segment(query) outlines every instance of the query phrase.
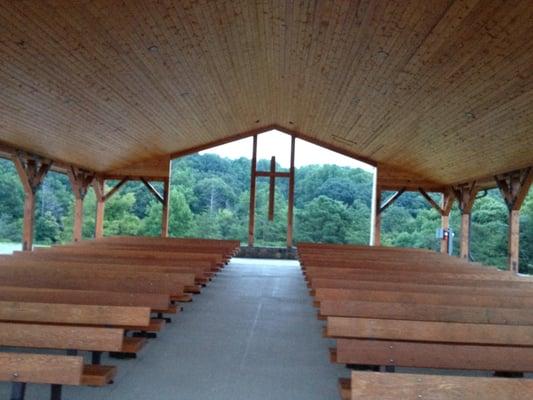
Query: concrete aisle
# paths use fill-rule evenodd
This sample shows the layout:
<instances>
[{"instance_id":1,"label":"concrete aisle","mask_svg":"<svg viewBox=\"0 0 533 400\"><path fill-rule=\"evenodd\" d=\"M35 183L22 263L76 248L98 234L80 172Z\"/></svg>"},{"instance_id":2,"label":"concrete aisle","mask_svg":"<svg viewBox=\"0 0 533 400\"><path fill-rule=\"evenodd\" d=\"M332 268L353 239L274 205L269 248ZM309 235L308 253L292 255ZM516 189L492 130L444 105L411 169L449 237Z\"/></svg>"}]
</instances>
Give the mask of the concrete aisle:
<instances>
[{"instance_id":1,"label":"concrete aisle","mask_svg":"<svg viewBox=\"0 0 533 400\"><path fill-rule=\"evenodd\" d=\"M92 399L127 400L131 399L192 400L314 400L339 399L336 384L338 377L346 375L346 368L329 363L328 348L332 343L321 337L322 323L316 319L316 313L297 262L264 260L234 259L192 303L186 304L184 312L175 317L158 339L152 340L136 360L102 360L119 366L119 375L114 384L105 388L64 388L64 399ZM27 399L47 399L49 387L28 384ZM8 398L9 384L0 383L0 398Z\"/></svg>"}]
</instances>

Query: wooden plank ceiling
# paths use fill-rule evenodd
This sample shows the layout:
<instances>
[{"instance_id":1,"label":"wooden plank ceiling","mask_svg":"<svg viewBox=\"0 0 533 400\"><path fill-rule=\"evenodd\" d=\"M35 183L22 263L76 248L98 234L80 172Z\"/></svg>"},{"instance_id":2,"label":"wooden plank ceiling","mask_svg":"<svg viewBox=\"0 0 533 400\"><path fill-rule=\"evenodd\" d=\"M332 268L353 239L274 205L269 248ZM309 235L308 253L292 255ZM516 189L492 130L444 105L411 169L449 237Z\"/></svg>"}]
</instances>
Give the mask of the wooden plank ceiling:
<instances>
[{"instance_id":1,"label":"wooden plank ceiling","mask_svg":"<svg viewBox=\"0 0 533 400\"><path fill-rule=\"evenodd\" d=\"M437 182L450 183L533 165L533 0L450 0L270 1L266 0L188 1L106 0L84 1L7 0L0 2L0 142L102 172L117 169L131 163L209 143L266 126L275 125L298 132L363 157L411 172Z\"/></svg>"}]
</instances>

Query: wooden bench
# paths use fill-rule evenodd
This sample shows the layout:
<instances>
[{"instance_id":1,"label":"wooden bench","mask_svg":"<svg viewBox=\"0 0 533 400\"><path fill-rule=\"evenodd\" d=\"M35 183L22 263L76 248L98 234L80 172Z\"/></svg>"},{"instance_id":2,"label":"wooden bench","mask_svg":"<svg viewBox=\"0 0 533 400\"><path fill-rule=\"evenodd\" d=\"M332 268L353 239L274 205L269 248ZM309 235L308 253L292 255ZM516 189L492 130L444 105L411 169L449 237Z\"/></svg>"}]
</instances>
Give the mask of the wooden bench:
<instances>
[{"instance_id":1,"label":"wooden bench","mask_svg":"<svg viewBox=\"0 0 533 400\"><path fill-rule=\"evenodd\" d=\"M0 352L0 381L11 382L11 400L21 400L25 399L26 384L51 384L51 400L61 400L62 385L81 385L83 381L83 371L84 367L82 357L78 356L49 355L39 354L10 353Z\"/></svg>"},{"instance_id":2,"label":"wooden bench","mask_svg":"<svg viewBox=\"0 0 533 400\"><path fill-rule=\"evenodd\" d=\"M39 288L18 287L10 286L0 286L0 301L36 302L41 303L55 303L89 305L127 306L138 307L149 307L152 312L165 313L176 313L176 307L170 305L170 296L166 294L138 293L132 292L115 292L103 291Z\"/></svg>"},{"instance_id":3,"label":"wooden bench","mask_svg":"<svg viewBox=\"0 0 533 400\"><path fill-rule=\"evenodd\" d=\"M533 398L533 380L497 378L433 375L368 372L357 372L353 371L350 382L345 380L340 383L342 389L342 398L348 400L387 400L410 399L441 400L521 400Z\"/></svg>"},{"instance_id":4,"label":"wooden bench","mask_svg":"<svg viewBox=\"0 0 533 400\"><path fill-rule=\"evenodd\" d=\"M319 317L327 320L326 336L336 339L336 348L330 350L331 361L352 366L384 367L392 372L397 367L494 371L521 376L523 372L533 372L533 317L530 312L533 302L533 279L524 278L437 254L405 250L398 251L361 249L313 248L300 249L300 256L306 263L303 271L320 312ZM401 395L401 388L408 383L400 379L384 392L379 392L376 397L365 397L360 393L355 396L346 379L339 382L341 395L345 398L409 398Z\"/></svg>"},{"instance_id":5,"label":"wooden bench","mask_svg":"<svg viewBox=\"0 0 533 400\"><path fill-rule=\"evenodd\" d=\"M46 349L56 349L67 350L72 355L78 351L105 352L123 351L124 343L124 330L115 328L50 325L23 323L8 323L0 322L0 346L23 348ZM81 384L92 386L102 386L111 382L116 374L116 367L96 364L84 365Z\"/></svg>"}]
</instances>

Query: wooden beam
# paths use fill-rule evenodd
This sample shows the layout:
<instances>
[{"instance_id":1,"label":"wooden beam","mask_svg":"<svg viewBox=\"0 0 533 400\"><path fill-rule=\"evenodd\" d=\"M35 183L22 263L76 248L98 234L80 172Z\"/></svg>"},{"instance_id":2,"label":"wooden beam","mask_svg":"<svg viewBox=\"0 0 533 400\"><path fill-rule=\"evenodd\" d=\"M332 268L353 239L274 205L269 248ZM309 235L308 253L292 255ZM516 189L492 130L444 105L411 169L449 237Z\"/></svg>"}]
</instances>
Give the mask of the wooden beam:
<instances>
[{"instance_id":1,"label":"wooden beam","mask_svg":"<svg viewBox=\"0 0 533 400\"><path fill-rule=\"evenodd\" d=\"M271 178L272 176L276 178L290 178L290 172L275 172L273 173L269 171L257 171L256 174L257 177L267 177Z\"/></svg>"},{"instance_id":2,"label":"wooden beam","mask_svg":"<svg viewBox=\"0 0 533 400\"><path fill-rule=\"evenodd\" d=\"M454 195L458 201L461 212L461 229L460 252L460 257L469 260L471 259L470 250L470 238L471 234L470 230L471 224L471 211L475 201L479 189L477 186L475 181L456 187L452 188Z\"/></svg>"},{"instance_id":3,"label":"wooden beam","mask_svg":"<svg viewBox=\"0 0 533 400\"><path fill-rule=\"evenodd\" d=\"M315 138L310 135L291 129L286 128L278 124L272 124L268 125L233 135L223 139L219 139L197 146L193 147L169 154L171 158L177 158L196 153L200 151L231 142L249 137L255 136L269 131L276 130L295 137L301 139L346 156L373 166L377 166L377 162L367 157L366 157L347 150L339 146L336 146L321 140Z\"/></svg>"},{"instance_id":4,"label":"wooden beam","mask_svg":"<svg viewBox=\"0 0 533 400\"><path fill-rule=\"evenodd\" d=\"M293 246L293 230L294 208L294 198L295 176L295 140L296 138L293 134L291 137L291 155L290 164L289 181L288 204L288 215L287 222L288 220L287 231L287 247L290 248Z\"/></svg>"},{"instance_id":5,"label":"wooden beam","mask_svg":"<svg viewBox=\"0 0 533 400\"><path fill-rule=\"evenodd\" d=\"M401 188L401 189L393 194L378 210L378 214L380 214L393 204L406 190L406 188Z\"/></svg>"},{"instance_id":6,"label":"wooden beam","mask_svg":"<svg viewBox=\"0 0 533 400\"><path fill-rule=\"evenodd\" d=\"M508 223L509 227L508 240L508 255L509 269L515 273L519 273L519 264L520 210L523 203L533 182L533 167L529 167L522 170L514 171L505 175L495 176L494 178L509 210L509 216Z\"/></svg>"},{"instance_id":7,"label":"wooden beam","mask_svg":"<svg viewBox=\"0 0 533 400\"><path fill-rule=\"evenodd\" d=\"M104 201L106 201L114 195L125 183L129 181L129 177L125 176L106 194L104 196Z\"/></svg>"},{"instance_id":8,"label":"wooden beam","mask_svg":"<svg viewBox=\"0 0 533 400\"><path fill-rule=\"evenodd\" d=\"M13 161L18 174L23 186L25 193L24 211L23 232L23 251L31 251L33 246L34 223L35 215L35 199L36 193L53 162L47 160L43 160L38 157L21 152L18 152L13 155Z\"/></svg>"},{"instance_id":9,"label":"wooden beam","mask_svg":"<svg viewBox=\"0 0 533 400\"><path fill-rule=\"evenodd\" d=\"M83 208L84 200L88 190L88 188L94 179L95 175L93 172L82 170L74 166L71 166L67 173L73 192L75 199L74 215L73 234L73 241L76 242L82 240L83 220Z\"/></svg>"},{"instance_id":10,"label":"wooden beam","mask_svg":"<svg viewBox=\"0 0 533 400\"><path fill-rule=\"evenodd\" d=\"M257 133L253 137L251 168L250 183L250 190L249 213L248 243L248 246L252 247L254 243L255 216L256 185L257 159Z\"/></svg>"},{"instance_id":11,"label":"wooden beam","mask_svg":"<svg viewBox=\"0 0 533 400\"><path fill-rule=\"evenodd\" d=\"M444 214L444 211L439 204L436 203L431 197L423 188L419 187L418 190L419 192L434 209L438 211L441 216L445 215Z\"/></svg>"},{"instance_id":12,"label":"wooden beam","mask_svg":"<svg viewBox=\"0 0 533 400\"><path fill-rule=\"evenodd\" d=\"M163 200L162 214L162 218L161 237L169 237L169 222L170 200L170 177L164 181Z\"/></svg>"},{"instance_id":13,"label":"wooden beam","mask_svg":"<svg viewBox=\"0 0 533 400\"><path fill-rule=\"evenodd\" d=\"M161 204L164 204L164 198L147 179L143 177L144 178L140 178L141 181L154 196ZM163 181L165 182L169 180L167 179Z\"/></svg>"},{"instance_id":14,"label":"wooden beam","mask_svg":"<svg viewBox=\"0 0 533 400\"><path fill-rule=\"evenodd\" d=\"M269 199L268 220L273 222L274 218L275 198L275 183L276 175L276 161L275 156L271 156L270 168L269 191Z\"/></svg>"},{"instance_id":15,"label":"wooden beam","mask_svg":"<svg viewBox=\"0 0 533 400\"><path fill-rule=\"evenodd\" d=\"M104 234L104 222L105 200L105 180L102 176L97 176L93 181L93 188L95 193L96 199L96 207L95 230L95 239L103 238Z\"/></svg>"}]
</instances>

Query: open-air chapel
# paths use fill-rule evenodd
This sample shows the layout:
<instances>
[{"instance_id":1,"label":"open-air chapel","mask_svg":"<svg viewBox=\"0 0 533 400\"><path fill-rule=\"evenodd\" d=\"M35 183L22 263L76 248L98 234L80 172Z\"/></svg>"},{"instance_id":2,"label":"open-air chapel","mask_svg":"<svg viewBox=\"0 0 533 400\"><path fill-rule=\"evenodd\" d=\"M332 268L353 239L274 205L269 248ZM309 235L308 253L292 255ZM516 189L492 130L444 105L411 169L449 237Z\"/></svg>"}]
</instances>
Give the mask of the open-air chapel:
<instances>
[{"instance_id":1,"label":"open-air chapel","mask_svg":"<svg viewBox=\"0 0 533 400\"><path fill-rule=\"evenodd\" d=\"M21 186L20 248L0 257L0 399L323 400L327 399L364 400L523 400L533 398L533 279L529 276L532 245L520 239L523 226L533 221L520 216L533 182L533 0L1 0L0 5L0 159L14 171L8 193ZM296 168L300 141L332 152L331 165L342 155L366 164L372 173L368 243L302 240L295 236ZM236 190L248 217L239 223L245 234L221 233L219 239L169 233L173 173L189 174L174 165L189 155L248 138L250 158L240 172L247 186ZM415 192L437 219L432 249L391 246L382 236L388 209ZM71 210L68 241L36 247L36 214L45 179L58 173L68 182ZM474 207L487 192L496 193L505 213L504 264L497 268L472 257L472 240L489 241L491 236L473 238ZM155 202L150 215L158 224L151 236L114 234L106 223L112 201L128 184L135 184ZM282 245L267 248L258 238L258 194L266 225L280 217L279 186L285 193ZM287 137L272 148L261 148L261 137L274 129ZM87 238L87 193L95 197L94 224ZM286 151L289 162L282 169L274 153ZM324 219L307 221L317 233L324 229ZM451 210L460 220L455 232L450 223ZM209 215L203 222L209 232Z\"/></svg>"}]
</instances>

